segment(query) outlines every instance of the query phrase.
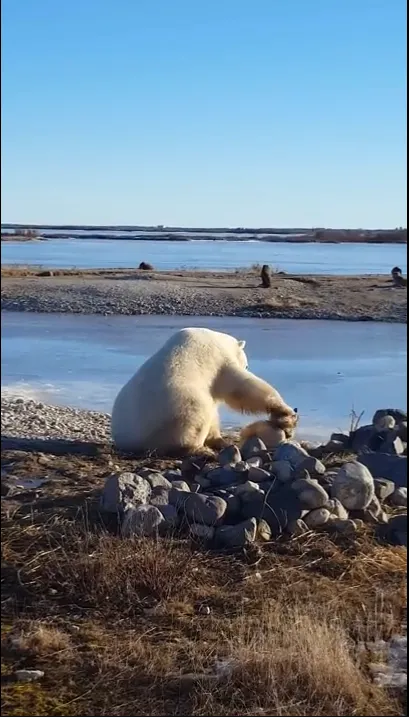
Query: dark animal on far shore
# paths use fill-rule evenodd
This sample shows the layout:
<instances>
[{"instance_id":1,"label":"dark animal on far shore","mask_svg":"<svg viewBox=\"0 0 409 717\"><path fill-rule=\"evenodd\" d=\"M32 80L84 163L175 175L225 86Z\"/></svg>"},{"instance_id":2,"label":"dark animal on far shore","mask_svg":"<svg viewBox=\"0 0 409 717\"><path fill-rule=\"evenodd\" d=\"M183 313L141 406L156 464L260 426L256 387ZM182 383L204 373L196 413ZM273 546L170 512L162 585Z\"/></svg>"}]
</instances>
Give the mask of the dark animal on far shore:
<instances>
[{"instance_id":1,"label":"dark animal on far shore","mask_svg":"<svg viewBox=\"0 0 409 717\"><path fill-rule=\"evenodd\" d=\"M407 285L407 280L406 278L402 276L402 270L398 267L394 267L391 272L391 274L393 281L394 285L398 287L406 287Z\"/></svg>"},{"instance_id":2,"label":"dark animal on far shore","mask_svg":"<svg viewBox=\"0 0 409 717\"><path fill-rule=\"evenodd\" d=\"M261 272L261 279L263 288L270 288L271 286L271 273L270 269L268 265L263 265Z\"/></svg>"},{"instance_id":3,"label":"dark animal on far shore","mask_svg":"<svg viewBox=\"0 0 409 717\"><path fill-rule=\"evenodd\" d=\"M143 270L151 271L155 269L154 268L153 265L150 264L145 262L141 262L138 268L138 269Z\"/></svg>"}]
</instances>

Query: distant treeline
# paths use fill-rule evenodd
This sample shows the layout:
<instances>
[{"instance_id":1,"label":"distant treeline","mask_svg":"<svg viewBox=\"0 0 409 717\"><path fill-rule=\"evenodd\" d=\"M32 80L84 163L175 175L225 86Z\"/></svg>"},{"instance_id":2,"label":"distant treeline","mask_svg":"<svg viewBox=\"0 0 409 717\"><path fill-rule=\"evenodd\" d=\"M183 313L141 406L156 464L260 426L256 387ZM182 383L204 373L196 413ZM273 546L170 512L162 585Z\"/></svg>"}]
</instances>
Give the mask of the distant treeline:
<instances>
[{"instance_id":1,"label":"distant treeline","mask_svg":"<svg viewBox=\"0 0 409 717\"><path fill-rule=\"evenodd\" d=\"M128 236L133 239L144 240L154 239L160 241L186 241L194 239L211 240L225 239L236 240L242 236L261 241L273 242L286 241L301 243L309 242L336 243L407 243L407 228L369 230L365 229L292 228L250 228L246 227L228 228L166 227L161 225L148 227L144 226L136 226L54 225L32 225L2 224L2 239L27 239L42 238L41 233L46 231L47 238L62 238L61 231L69 231L72 238L85 238L83 233L87 231L87 238L96 239L122 239L116 233L133 234L138 233L138 236Z\"/></svg>"}]
</instances>

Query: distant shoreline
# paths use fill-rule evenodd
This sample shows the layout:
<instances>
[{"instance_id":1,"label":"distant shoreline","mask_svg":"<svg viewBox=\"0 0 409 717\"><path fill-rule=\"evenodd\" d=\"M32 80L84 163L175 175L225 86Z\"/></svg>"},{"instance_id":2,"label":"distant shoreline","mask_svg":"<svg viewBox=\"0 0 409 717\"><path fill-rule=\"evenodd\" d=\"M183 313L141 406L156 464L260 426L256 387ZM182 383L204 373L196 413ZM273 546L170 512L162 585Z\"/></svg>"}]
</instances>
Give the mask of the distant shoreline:
<instances>
[{"instance_id":1,"label":"distant shoreline","mask_svg":"<svg viewBox=\"0 0 409 717\"><path fill-rule=\"evenodd\" d=\"M282 228L210 228L156 227L115 227L69 226L33 225L29 227L18 225L2 225L1 241L35 241L51 239L74 239L160 241L254 241L272 243L309 243L332 244L342 243L393 244L407 244L407 229L381 230L350 230ZM36 232L36 236L27 236L26 231Z\"/></svg>"}]
</instances>

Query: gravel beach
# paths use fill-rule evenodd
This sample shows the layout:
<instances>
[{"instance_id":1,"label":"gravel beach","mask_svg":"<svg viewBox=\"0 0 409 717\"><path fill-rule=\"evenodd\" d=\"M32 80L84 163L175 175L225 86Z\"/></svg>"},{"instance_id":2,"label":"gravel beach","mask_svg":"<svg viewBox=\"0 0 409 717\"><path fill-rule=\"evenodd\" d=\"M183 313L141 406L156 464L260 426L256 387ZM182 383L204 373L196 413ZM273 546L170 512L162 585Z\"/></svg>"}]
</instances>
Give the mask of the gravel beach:
<instances>
[{"instance_id":1,"label":"gravel beach","mask_svg":"<svg viewBox=\"0 0 409 717\"><path fill-rule=\"evenodd\" d=\"M62 406L54 406L31 400L26 400L18 398L1 398L1 435L18 438L30 438L87 441L106 443L110 442L110 418L108 414Z\"/></svg>"},{"instance_id":2,"label":"gravel beach","mask_svg":"<svg viewBox=\"0 0 409 717\"><path fill-rule=\"evenodd\" d=\"M43 276L39 270L7 267L2 267L2 298L1 307L3 311L128 315L240 316L247 317L349 320L353 321L366 320L405 323L407 319L407 291L393 286L388 276L294 276L283 274L273 275L271 288L263 289L260 285L259 270L216 273L194 271L148 272L134 270L85 271L53 270L50 276Z\"/></svg>"}]
</instances>

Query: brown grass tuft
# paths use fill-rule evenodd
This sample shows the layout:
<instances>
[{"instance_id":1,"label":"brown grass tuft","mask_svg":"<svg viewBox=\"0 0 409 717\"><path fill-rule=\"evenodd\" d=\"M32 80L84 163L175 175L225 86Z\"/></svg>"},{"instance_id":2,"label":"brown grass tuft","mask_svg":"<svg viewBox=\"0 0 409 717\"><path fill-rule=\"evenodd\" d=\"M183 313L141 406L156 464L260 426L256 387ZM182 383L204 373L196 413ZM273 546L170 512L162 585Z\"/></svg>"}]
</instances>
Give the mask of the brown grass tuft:
<instances>
[{"instance_id":1,"label":"brown grass tuft","mask_svg":"<svg viewBox=\"0 0 409 717\"><path fill-rule=\"evenodd\" d=\"M72 646L70 635L57 628L49 626L43 623L38 623L34 622L23 628L19 637L13 639L13 647L20 652L25 653L31 653L32 655L39 656L53 655L54 659L60 653L70 650Z\"/></svg>"}]
</instances>

